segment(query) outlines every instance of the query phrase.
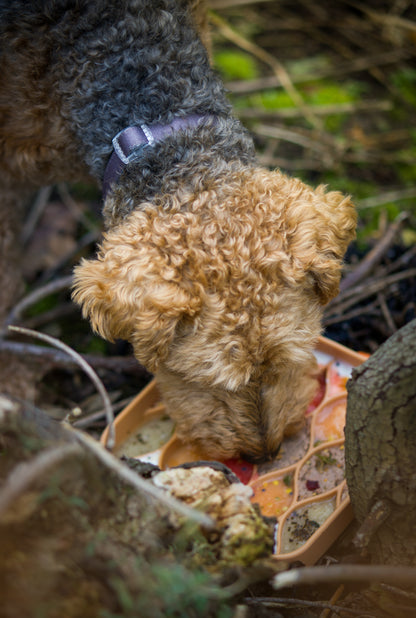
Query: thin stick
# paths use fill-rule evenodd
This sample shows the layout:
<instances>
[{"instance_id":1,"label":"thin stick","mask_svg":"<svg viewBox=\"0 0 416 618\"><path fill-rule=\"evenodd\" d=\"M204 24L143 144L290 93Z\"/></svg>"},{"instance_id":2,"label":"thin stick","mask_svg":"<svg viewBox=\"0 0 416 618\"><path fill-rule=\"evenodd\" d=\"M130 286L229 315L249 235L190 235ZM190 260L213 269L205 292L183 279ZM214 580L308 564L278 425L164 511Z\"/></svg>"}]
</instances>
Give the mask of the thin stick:
<instances>
[{"instance_id":1,"label":"thin stick","mask_svg":"<svg viewBox=\"0 0 416 618\"><path fill-rule=\"evenodd\" d=\"M288 73L282 64L273 56L255 44L243 37L230 27L220 16L210 10L209 15L210 20L217 26L225 37L241 48L250 53L269 66L272 70L276 78L302 113L312 126L320 130L323 130L323 124L308 108L299 92L295 88L291 79Z\"/></svg>"},{"instance_id":2,"label":"thin stick","mask_svg":"<svg viewBox=\"0 0 416 618\"><path fill-rule=\"evenodd\" d=\"M105 445L110 450L114 448L115 438L114 417L111 402L104 386L102 382L96 373L92 368L80 355L67 345L53 337L33 330L14 326L8 326L9 330L44 341L49 344L62 350L72 357L75 361L91 379L102 398L108 425L109 425L108 438Z\"/></svg>"},{"instance_id":3,"label":"thin stick","mask_svg":"<svg viewBox=\"0 0 416 618\"><path fill-rule=\"evenodd\" d=\"M333 315L337 313L342 313L351 306L356 304L362 300L376 294L380 291L387 288L391 285L408 278L416 277L416 268L412 268L374 281L370 284L363 284L348 290L337 298L337 302L331 305L329 315Z\"/></svg>"},{"instance_id":4,"label":"thin stick","mask_svg":"<svg viewBox=\"0 0 416 618\"><path fill-rule=\"evenodd\" d=\"M0 352L8 352L17 356L29 356L40 359L45 362L60 366L73 368L78 367L78 363L66 354L58 350L41 346L0 339ZM150 375L145 368L141 366L133 356L119 356L107 357L88 354L81 355L88 364L97 369L102 369L119 373L131 373L149 379Z\"/></svg>"},{"instance_id":5,"label":"thin stick","mask_svg":"<svg viewBox=\"0 0 416 618\"><path fill-rule=\"evenodd\" d=\"M290 130L283 127L272 126L268 125L260 124L253 129L256 133L260 135L277 139L282 139L302 146L307 149L309 148L322 154L327 154L328 150L328 146L324 143L322 143L322 136L318 139L312 138L299 131ZM334 147L333 142L330 147Z\"/></svg>"},{"instance_id":6,"label":"thin stick","mask_svg":"<svg viewBox=\"0 0 416 618\"><path fill-rule=\"evenodd\" d=\"M345 588L343 584L339 585L330 599L328 603L331 606L324 609L323 610L320 615L319 618L329 618L330 614L332 613L333 607L335 607L338 600L340 599L344 592L344 588Z\"/></svg>"},{"instance_id":7,"label":"thin stick","mask_svg":"<svg viewBox=\"0 0 416 618\"><path fill-rule=\"evenodd\" d=\"M377 299L379 303L381 311L386 323L389 330L389 334L391 335L397 331L398 329L395 323L392 315L389 309L384 295L380 291L377 296Z\"/></svg>"},{"instance_id":8,"label":"thin stick","mask_svg":"<svg viewBox=\"0 0 416 618\"><path fill-rule=\"evenodd\" d=\"M49 199L52 192L52 186L47 186L40 189L36 196L34 203L24 225L21 235L21 242L24 246L28 242L35 228L37 223L41 216L47 204Z\"/></svg>"},{"instance_id":9,"label":"thin stick","mask_svg":"<svg viewBox=\"0 0 416 618\"><path fill-rule=\"evenodd\" d=\"M380 316L378 309L379 309L379 305L378 301L374 301L376 302L369 303L364 307L359 307L354 309L349 312L337 312L329 317L324 316L323 324L326 327L336 324L340 322L346 322L358 317L366 315L375 316L378 320Z\"/></svg>"},{"instance_id":10,"label":"thin stick","mask_svg":"<svg viewBox=\"0 0 416 618\"><path fill-rule=\"evenodd\" d=\"M309 584L323 584L343 582L363 582L388 583L394 585L404 586L416 584L416 568L384 565L367 565L346 564L342 565L335 565L328 567L308 567L290 570L278 574L272 579L272 584L275 589L280 589L288 587Z\"/></svg>"},{"instance_id":11,"label":"thin stick","mask_svg":"<svg viewBox=\"0 0 416 618\"><path fill-rule=\"evenodd\" d=\"M331 610L335 613L344 612L353 616L364 616L363 611L361 610L356 610L335 605L330 602L320 601L315 601L300 599L281 597L257 597L253 598L247 598L243 600L247 605L269 607L269 608L278 607L284 608L285 606L306 607Z\"/></svg>"},{"instance_id":12,"label":"thin stick","mask_svg":"<svg viewBox=\"0 0 416 618\"><path fill-rule=\"evenodd\" d=\"M81 221L82 223L88 231L93 233L98 234L99 225L91 221L85 214L83 207L75 200L74 200L69 191L66 183L60 183L57 187L59 195L63 203L74 216L77 221Z\"/></svg>"},{"instance_id":13,"label":"thin stick","mask_svg":"<svg viewBox=\"0 0 416 618\"><path fill-rule=\"evenodd\" d=\"M341 281L340 288L341 292L351 287L366 276L376 264L378 264L395 240L398 233L401 229L404 221L408 217L408 213L402 212L389 227L379 242L368 252L364 258L354 270Z\"/></svg>"},{"instance_id":14,"label":"thin stick","mask_svg":"<svg viewBox=\"0 0 416 618\"><path fill-rule=\"evenodd\" d=\"M376 23L386 24L390 26L400 27L411 31L416 33L416 23L410 20L393 15L384 13L377 12L367 7L363 4L359 2L351 1L347 3L360 10L367 15Z\"/></svg>"},{"instance_id":15,"label":"thin stick","mask_svg":"<svg viewBox=\"0 0 416 618\"><path fill-rule=\"evenodd\" d=\"M391 202L395 202L399 200L406 199L410 199L416 197L416 187L410 188L394 191L385 192L379 195L374 196L359 201L358 208L360 210L370 208L374 208L387 203Z\"/></svg>"},{"instance_id":16,"label":"thin stick","mask_svg":"<svg viewBox=\"0 0 416 618\"><path fill-rule=\"evenodd\" d=\"M396 49L388 52L357 57L352 61L336 64L336 67L327 68L292 78L294 84L306 83L320 79L335 76L339 76L367 70L375 66L382 66L388 64L394 64L413 55L408 49ZM242 80L226 83L227 89L235 94L245 94L283 86L281 82L276 75L250 80Z\"/></svg>"},{"instance_id":17,"label":"thin stick","mask_svg":"<svg viewBox=\"0 0 416 618\"><path fill-rule=\"evenodd\" d=\"M386 584L381 583L380 587L396 595L399 595L406 599L409 599L413 601L416 601L416 593L403 590L399 588Z\"/></svg>"},{"instance_id":18,"label":"thin stick","mask_svg":"<svg viewBox=\"0 0 416 618\"><path fill-rule=\"evenodd\" d=\"M19 319L25 310L40 300L54 293L70 287L73 282L73 277L70 275L55 280L41 287L34 290L29 294L25 296L22 300L18 302L6 318L5 324L8 325Z\"/></svg>"},{"instance_id":19,"label":"thin stick","mask_svg":"<svg viewBox=\"0 0 416 618\"><path fill-rule=\"evenodd\" d=\"M103 409L93 412L71 423L72 426L80 429L84 429L88 427L94 423L94 422L99 421L105 416L105 411ZM118 411L122 409L132 401L135 397L128 397L113 404L112 408L114 412Z\"/></svg>"},{"instance_id":20,"label":"thin stick","mask_svg":"<svg viewBox=\"0 0 416 618\"><path fill-rule=\"evenodd\" d=\"M381 271L383 276L391 273L398 270L403 266L407 266L411 261L416 254L416 245L412 245L406 252L402 254L393 262L385 266L381 267Z\"/></svg>"},{"instance_id":21,"label":"thin stick","mask_svg":"<svg viewBox=\"0 0 416 618\"><path fill-rule=\"evenodd\" d=\"M394 106L388 101L380 101L372 100L370 101L334 104L310 105L308 107L316 116L326 116L334 114L345 114L361 112L390 111ZM236 114L243 119L257 119L262 118L270 120L279 119L296 118L304 114L297 108L280 108L277 110L267 110L255 107L246 109L236 110ZM416 189L410 189L411 197L416 193Z\"/></svg>"}]
</instances>

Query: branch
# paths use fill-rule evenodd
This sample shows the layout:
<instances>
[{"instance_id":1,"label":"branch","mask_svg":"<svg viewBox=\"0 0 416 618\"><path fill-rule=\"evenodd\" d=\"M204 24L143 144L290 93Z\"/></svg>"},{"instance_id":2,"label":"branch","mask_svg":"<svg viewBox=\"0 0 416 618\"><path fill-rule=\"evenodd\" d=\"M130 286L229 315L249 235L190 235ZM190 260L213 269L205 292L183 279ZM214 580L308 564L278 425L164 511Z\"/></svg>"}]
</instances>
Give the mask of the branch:
<instances>
[{"instance_id":1,"label":"branch","mask_svg":"<svg viewBox=\"0 0 416 618\"><path fill-rule=\"evenodd\" d=\"M49 344L62 350L72 357L75 361L91 379L102 398L109 428L107 441L105 446L111 450L114 446L115 442L114 417L111 402L104 386L101 380L92 368L80 355L65 344L55 338L43 333L20 327L12 326L8 326L9 330L44 341Z\"/></svg>"},{"instance_id":2,"label":"branch","mask_svg":"<svg viewBox=\"0 0 416 618\"><path fill-rule=\"evenodd\" d=\"M327 567L320 566L295 569L277 574L272 581L273 587L278 590L283 588L308 584L309 585L324 584L344 582L361 582L388 583L401 586L416 585L416 567L410 567L391 566L381 565L363 565L349 564L347 565L334 565Z\"/></svg>"},{"instance_id":3,"label":"branch","mask_svg":"<svg viewBox=\"0 0 416 618\"><path fill-rule=\"evenodd\" d=\"M320 601L313 601L309 600L283 597L256 597L254 598L245 598L244 601L248 606L257 606L269 608L274 608L279 607L283 608L288 606L297 607L308 607L318 609L328 609L337 614L342 612L354 616L363 616L363 610L356 610L336 605L330 602Z\"/></svg>"},{"instance_id":4,"label":"branch","mask_svg":"<svg viewBox=\"0 0 416 618\"><path fill-rule=\"evenodd\" d=\"M351 287L359 281L363 279L382 258L394 242L397 235L401 228L403 223L408 217L408 213L402 212L389 227L386 232L377 244L368 252L364 258L354 270L341 281L340 288L341 292Z\"/></svg>"},{"instance_id":5,"label":"branch","mask_svg":"<svg viewBox=\"0 0 416 618\"><path fill-rule=\"evenodd\" d=\"M216 13L210 12L209 15L210 19L220 30L225 37L241 48L250 53L270 67L278 81L296 105L301 111L306 120L314 127L322 131L323 128L322 121L313 114L305 103L302 97L298 91L294 86L291 78L282 64L273 56L252 42L247 40L234 30Z\"/></svg>"},{"instance_id":6,"label":"branch","mask_svg":"<svg viewBox=\"0 0 416 618\"><path fill-rule=\"evenodd\" d=\"M47 363L70 368L79 367L78 363L72 358L65 353L51 348L19 342L4 340L0 339L0 352L7 352L14 355L19 356L38 358ZM87 363L97 369L102 369L119 373L134 373L140 376L151 377L145 368L141 366L133 356L117 356L107 357L88 354L82 355L82 357Z\"/></svg>"},{"instance_id":7,"label":"branch","mask_svg":"<svg viewBox=\"0 0 416 618\"><path fill-rule=\"evenodd\" d=\"M413 56L412 50L401 48L386 52L358 57L351 61L336 64L331 68L319 70L295 77L292 80L294 84L306 83L324 78L344 75L371 69L371 68L395 63ZM227 90L235 94L246 94L260 90L282 87L282 84L276 75L250 80L242 80L226 83Z\"/></svg>"},{"instance_id":8,"label":"branch","mask_svg":"<svg viewBox=\"0 0 416 618\"><path fill-rule=\"evenodd\" d=\"M40 300L52 294L62 290L68 288L72 285L73 279L72 274L55 280L41 287L34 290L17 303L5 320L5 325L7 326L18 320L25 310Z\"/></svg>"},{"instance_id":9,"label":"branch","mask_svg":"<svg viewBox=\"0 0 416 618\"><path fill-rule=\"evenodd\" d=\"M328 307L327 317L332 316L337 313L343 313L350 307L365 299L402 280L416 276L416 268L411 268L404 271L373 281L372 283L359 285L354 288L347 290L342 294L337 297L336 302ZM325 325L330 321L324 320Z\"/></svg>"}]
</instances>

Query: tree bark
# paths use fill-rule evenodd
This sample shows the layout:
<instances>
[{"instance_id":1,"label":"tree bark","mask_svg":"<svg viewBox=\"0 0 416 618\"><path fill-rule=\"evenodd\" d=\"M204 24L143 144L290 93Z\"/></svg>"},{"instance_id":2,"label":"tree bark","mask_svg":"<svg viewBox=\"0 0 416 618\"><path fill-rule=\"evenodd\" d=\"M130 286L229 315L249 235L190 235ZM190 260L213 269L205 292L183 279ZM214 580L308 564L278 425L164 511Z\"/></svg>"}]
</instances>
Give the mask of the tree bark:
<instances>
[{"instance_id":1,"label":"tree bark","mask_svg":"<svg viewBox=\"0 0 416 618\"><path fill-rule=\"evenodd\" d=\"M353 371L352 377L348 384L348 399L345 434L346 476L351 500L356 517L361 526L357 538L357 544L368 551L372 561L389 564L416 565L416 320L413 320L394 335L384 344L362 365Z\"/></svg>"}]
</instances>

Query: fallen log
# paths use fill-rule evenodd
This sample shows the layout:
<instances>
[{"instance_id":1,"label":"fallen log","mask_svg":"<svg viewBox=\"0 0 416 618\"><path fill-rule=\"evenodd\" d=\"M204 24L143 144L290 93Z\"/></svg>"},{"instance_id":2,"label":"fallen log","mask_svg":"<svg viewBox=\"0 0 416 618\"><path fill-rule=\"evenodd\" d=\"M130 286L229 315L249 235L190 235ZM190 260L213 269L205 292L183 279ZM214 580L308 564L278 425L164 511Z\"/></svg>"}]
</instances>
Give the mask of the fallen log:
<instances>
[{"instance_id":1,"label":"fallen log","mask_svg":"<svg viewBox=\"0 0 416 618\"><path fill-rule=\"evenodd\" d=\"M228 568L244 568L270 556L273 543L273 525L262 518L250 501L247 488L221 471L206 467L160 471L157 467L133 461L130 466L120 461L87 435L57 423L28 403L0 395L0 580L1 616L7 618L23 618L41 615L47 618L90 618L106 616L154 618L178 615L212 617L221 615L229 596L220 584L222 573Z\"/></svg>"}]
</instances>

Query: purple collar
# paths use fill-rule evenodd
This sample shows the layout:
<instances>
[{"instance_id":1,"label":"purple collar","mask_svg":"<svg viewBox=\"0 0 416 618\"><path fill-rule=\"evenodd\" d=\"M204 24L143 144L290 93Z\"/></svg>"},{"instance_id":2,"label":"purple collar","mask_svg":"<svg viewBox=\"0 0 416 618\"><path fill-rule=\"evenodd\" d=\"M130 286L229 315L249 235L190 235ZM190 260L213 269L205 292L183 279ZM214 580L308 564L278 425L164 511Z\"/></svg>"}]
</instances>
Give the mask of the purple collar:
<instances>
[{"instance_id":1,"label":"purple collar","mask_svg":"<svg viewBox=\"0 0 416 618\"><path fill-rule=\"evenodd\" d=\"M112 141L114 149L105 170L103 181L103 197L105 198L112 184L116 183L124 168L135 158L138 148L152 145L156 142L161 141L170 135L178 131L198 126L204 120L216 118L211 115L199 115L195 114L184 117L177 117L170 123L165 125L157 124L150 126L143 124L139 126L131 126L121 131L114 137Z\"/></svg>"}]
</instances>

